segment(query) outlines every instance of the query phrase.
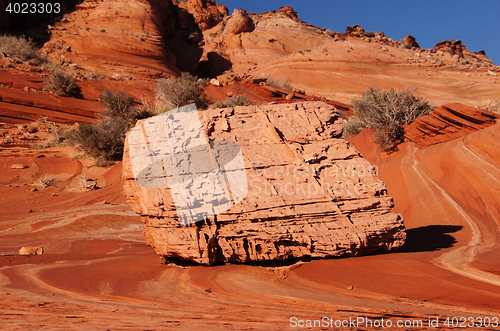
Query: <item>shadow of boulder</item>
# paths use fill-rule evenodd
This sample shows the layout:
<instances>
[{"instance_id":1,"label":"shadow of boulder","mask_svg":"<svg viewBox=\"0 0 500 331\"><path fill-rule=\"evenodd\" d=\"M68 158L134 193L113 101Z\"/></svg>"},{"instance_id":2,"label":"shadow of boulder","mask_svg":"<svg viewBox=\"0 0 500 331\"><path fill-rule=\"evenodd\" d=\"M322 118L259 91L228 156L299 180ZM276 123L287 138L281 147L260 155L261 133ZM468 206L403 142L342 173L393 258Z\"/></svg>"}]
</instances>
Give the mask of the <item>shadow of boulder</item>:
<instances>
[{"instance_id":1,"label":"shadow of boulder","mask_svg":"<svg viewBox=\"0 0 500 331\"><path fill-rule=\"evenodd\" d=\"M416 252L435 251L446 248L452 247L457 241L450 233L454 233L460 231L464 226L450 225L431 225L413 229L409 229L405 232L407 233L407 238L405 243L399 252Z\"/></svg>"}]
</instances>

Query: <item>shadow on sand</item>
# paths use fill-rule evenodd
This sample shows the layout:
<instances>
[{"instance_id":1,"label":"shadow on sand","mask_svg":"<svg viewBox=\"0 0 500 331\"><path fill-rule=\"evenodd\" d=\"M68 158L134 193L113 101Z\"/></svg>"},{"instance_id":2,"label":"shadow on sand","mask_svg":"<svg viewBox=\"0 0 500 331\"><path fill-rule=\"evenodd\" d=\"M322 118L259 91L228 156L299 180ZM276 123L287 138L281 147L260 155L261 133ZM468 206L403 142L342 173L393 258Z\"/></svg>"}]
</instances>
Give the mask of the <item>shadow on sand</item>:
<instances>
[{"instance_id":1,"label":"shadow on sand","mask_svg":"<svg viewBox=\"0 0 500 331\"><path fill-rule=\"evenodd\" d=\"M458 241L449 233L454 233L459 231L464 227L455 225L431 225L413 229L409 229L406 231L407 235L406 241L402 248L397 251L400 252L417 252L434 251L451 247Z\"/></svg>"}]
</instances>

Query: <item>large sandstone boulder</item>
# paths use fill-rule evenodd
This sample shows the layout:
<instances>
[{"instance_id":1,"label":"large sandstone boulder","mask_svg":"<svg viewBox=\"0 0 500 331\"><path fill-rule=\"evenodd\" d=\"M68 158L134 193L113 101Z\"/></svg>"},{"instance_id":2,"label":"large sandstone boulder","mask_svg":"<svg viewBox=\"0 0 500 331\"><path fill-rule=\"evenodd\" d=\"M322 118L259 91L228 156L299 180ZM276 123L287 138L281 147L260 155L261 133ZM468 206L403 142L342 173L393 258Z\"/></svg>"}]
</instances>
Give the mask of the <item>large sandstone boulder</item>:
<instances>
[{"instance_id":1,"label":"large sandstone boulder","mask_svg":"<svg viewBox=\"0 0 500 331\"><path fill-rule=\"evenodd\" d=\"M255 29L254 23L252 20L244 10L235 9L231 17L227 22L224 32L225 34L234 35L239 34L245 32L251 32Z\"/></svg>"},{"instance_id":2,"label":"large sandstone boulder","mask_svg":"<svg viewBox=\"0 0 500 331\"><path fill-rule=\"evenodd\" d=\"M265 261L305 257L351 256L395 249L403 245L406 236L402 216L391 212L393 201L382 181L377 178L375 167L362 157L352 145L342 139L342 120L334 107L322 102L306 102L293 104L253 106L199 111L201 131L196 134L195 125L173 120L179 114L167 114L140 121L127 137L123 165L126 194L132 207L142 218L146 226L144 232L146 243L155 248L158 254L167 258L175 257L200 263ZM229 207L195 223L181 223L180 211L176 212L179 185L189 199L193 211L208 194L215 208L225 205ZM200 158L185 153L187 149L200 151L206 148L206 137L210 143L210 155L203 164L199 162ZM161 148L163 143L180 149L156 161L151 161ZM215 173L212 186L198 179L209 174ZM221 184L230 194L214 193L213 187ZM241 169L226 167L239 157ZM235 153L226 152L225 145L240 146ZM180 138L187 137L180 127L190 130L189 139L179 144ZM177 172L186 178L183 182L171 176L170 172ZM208 168L195 175L195 169L203 166ZM234 181L245 183L247 187L234 185ZM227 159L220 163L221 155Z\"/></svg>"}]
</instances>

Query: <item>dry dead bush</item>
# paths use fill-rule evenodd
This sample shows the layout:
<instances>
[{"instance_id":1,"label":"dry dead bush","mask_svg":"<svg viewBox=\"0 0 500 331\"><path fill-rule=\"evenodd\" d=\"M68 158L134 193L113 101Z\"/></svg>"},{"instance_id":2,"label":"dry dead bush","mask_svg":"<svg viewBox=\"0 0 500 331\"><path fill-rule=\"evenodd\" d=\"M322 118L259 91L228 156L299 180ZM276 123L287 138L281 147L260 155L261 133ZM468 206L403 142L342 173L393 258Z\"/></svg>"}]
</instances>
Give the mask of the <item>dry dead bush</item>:
<instances>
[{"instance_id":1,"label":"dry dead bush","mask_svg":"<svg viewBox=\"0 0 500 331\"><path fill-rule=\"evenodd\" d=\"M36 60L41 60L41 59L36 49L34 44L31 40L24 37L19 37L7 35L2 35L0 38L0 52L2 52L9 57L13 58L17 60L24 61L35 59Z\"/></svg>"},{"instance_id":2,"label":"dry dead bush","mask_svg":"<svg viewBox=\"0 0 500 331\"><path fill-rule=\"evenodd\" d=\"M486 104L486 109L493 112L500 113L500 100L497 100L499 99L491 101L487 106Z\"/></svg>"},{"instance_id":3,"label":"dry dead bush","mask_svg":"<svg viewBox=\"0 0 500 331\"><path fill-rule=\"evenodd\" d=\"M56 95L61 96L79 98L83 98L81 90L74 77L61 71L56 71L45 81L46 85L44 89L49 91L53 91Z\"/></svg>"},{"instance_id":4,"label":"dry dead bush","mask_svg":"<svg viewBox=\"0 0 500 331\"><path fill-rule=\"evenodd\" d=\"M81 184L82 184L82 188L89 191L95 190L99 188L97 182L97 180L89 179L87 179L85 174L83 174Z\"/></svg>"},{"instance_id":5,"label":"dry dead bush","mask_svg":"<svg viewBox=\"0 0 500 331\"><path fill-rule=\"evenodd\" d=\"M213 108L226 108L240 106L245 106L252 105L254 101L252 101L245 96L243 95L237 95L232 97L228 98L224 101L220 101L215 103L210 107Z\"/></svg>"},{"instance_id":6,"label":"dry dead bush","mask_svg":"<svg viewBox=\"0 0 500 331\"><path fill-rule=\"evenodd\" d=\"M57 184L61 181L55 178L51 177L50 178L47 174L44 178L40 178L38 181L38 183L41 187L46 188L57 185Z\"/></svg>"},{"instance_id":7,"label":"dry dead bush","mask_svg":"<svg viewBox=\"0 0 500 331\"><path fill-rule=\"evenodd\" d=\"M207 101L206 96L203 90L207 83L207 79L199 79L195 76L190 75L189 73L183 72L180 77L167 79L162 79L158 80L158 86L156 90L158 102L157 106L159 114L173 109L194 103L196 104L197 109L206 109L207 105Z\"/></svg>"},{"instance_id":8,"label":"dry dead bush","mask_svg":"<svg viewBox=\"0 0 500 331\"><path fill-rule=\"evenodd\" d=\"M287 76L284 81L279 80L274 78L269 77L266 81L267 84L273 86L284 89L292 90L293 88L293 86L291 84L291 78L288 76Z\"/></svg>"},{"instance_id":9,"label":"dry dead bush","mask_svg":"<svg viewBox=\"0 0 500 331\"><path fill-rule=\"evenodd\" d=\"M380 91L376 86L365 91L360 99L352 101L354 112L354 117L352 125L361 128L373 128L377 138L375 142L386 152L404 140L404 130L403 125L411 123L420 116L430 114L433 109L429 103L424 99L413 96L414 91L406 89L401 92L396 92L392 89L388 91Z\"/></svg>"},{"instance_id":10,"label":"dry dead bush","mask_svg":"<svg viewBox=\"0 0 500 331\"><path fill-rule=\"evenodd\" d=\"M109 89L102 92L99 97L101 103L106 107L103 113L106 116L117 117L132 118L135 111L134 106L135 102L133 97L132 97L125 91L113 92Z\"/></svg>"},{"instance_id":11,"label":"dry dead bush","mask_svg":"<svg viewBox=\"0 0 500 331\"><path fill-rule=\"evenodd\" d=\"M99 71L93 71L95 72L91 72L86 75L85 78L88 79L92 80L93 79L101 79L105 77L97 72Z\"/></svg>"},{"instance_id":12,"label":"dry dead bush","mask_svg":"<svg viewBox=\"0 0 500 331\"><path fill-rule=\"evenodd\" d=\"M112 164L113 161L117 161L122 158L126 133L135 123L138 117L138 114L134 106L135 102L133 98L125 91L114 92L107 90L101 93L100 98L101 103L106 106L102 113L102 117L94 124L81 124L64 134L71 144L77 145L79 149L89 156L95 159L98 166L106 166Z\"/></svg>"},{"instance_id":13,"label":"dry dead bush","mask_svg":"<svg viewBox=\"0 0 500 331\"><path fill-rule=\"evenodd\" d=\"M115 161L120 160L123 154L125 136L129 129L129 119L121 117L104 117L94 124L80 124L72 131L71 140L73 143L78 145L79 149L83 151L88 155L96 159L100 164L104 164L108 161Z\"/></svg>"},{"instance_id":14,"label":"dry dead bush","mask_svg":"<svg viewBox=\"0 0 500 331\"><path fill-rule=\"evenodd\" d=\"M352 118L343 119L343 138L350 136L356 135L360 133L362 129L356 118L352 117Z\"/></svg>"}]
</instances>

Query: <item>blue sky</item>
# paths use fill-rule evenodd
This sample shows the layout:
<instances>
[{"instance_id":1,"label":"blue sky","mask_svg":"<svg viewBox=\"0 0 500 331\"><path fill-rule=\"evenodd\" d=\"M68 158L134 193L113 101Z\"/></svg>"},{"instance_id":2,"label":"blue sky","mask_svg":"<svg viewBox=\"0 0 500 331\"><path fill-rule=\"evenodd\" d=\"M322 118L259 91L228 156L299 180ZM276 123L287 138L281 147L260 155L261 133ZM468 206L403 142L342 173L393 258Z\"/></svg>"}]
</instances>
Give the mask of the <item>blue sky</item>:
<instances>
[{"instance_id":1,"label":"blue sky","mask_svg":"<svg viewBox=\"0 0 500 331\"><path fill-rule=\"evenodd\" d=\"M443 40L460 39L470 52L485 50L486 54L495 64L500 65L500 0L477 0L473 1L457 0L440 0L398 1L388 0L382 1L350 0L308 0L304 1L296 0L220 0L216 2L226 5L231 13L235 8L244 9L248 12L260 13L272 10L278 10L280 6L292 6L298 13L299 19L316 26L338 32L345 32L346 26L359 25L367 31L379 32L384 31L385 35L395 40L401 40L407 34L413 35L422 48L433 48L436 43Z\"/></svg>"}]
</instances>

